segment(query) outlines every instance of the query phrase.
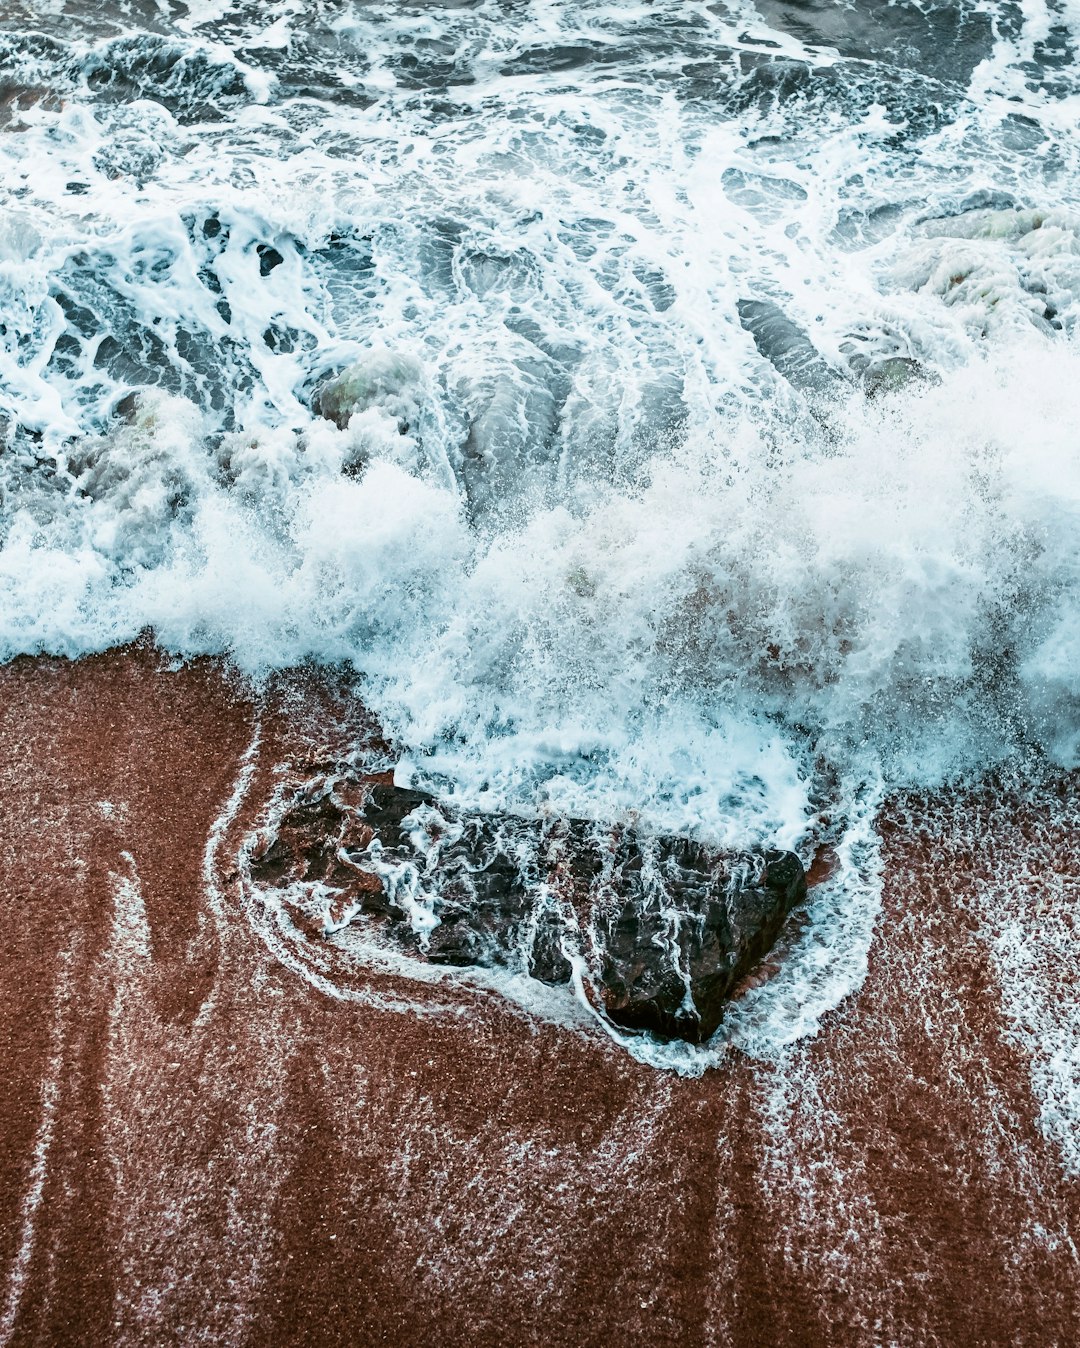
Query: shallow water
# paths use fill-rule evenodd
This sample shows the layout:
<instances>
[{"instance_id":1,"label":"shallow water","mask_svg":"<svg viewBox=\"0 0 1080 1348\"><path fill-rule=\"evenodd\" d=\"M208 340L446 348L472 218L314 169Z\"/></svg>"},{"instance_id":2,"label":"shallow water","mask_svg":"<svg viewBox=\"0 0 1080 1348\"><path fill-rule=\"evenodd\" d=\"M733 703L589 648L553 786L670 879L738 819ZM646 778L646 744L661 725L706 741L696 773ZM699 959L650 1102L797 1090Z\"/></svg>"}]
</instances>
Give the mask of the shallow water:
<instances>
[{"instance_id":1,"label":"shallow water","mask_svg":"<svg viewBox=\"0 0 1080 1348\"><path fill-rule=\"evenodd\" d=\"M603 3L207 4L7 5L0 21L0 300L0 654L97 651L151 628L168 651L228 653L254 677L303 661L350 662L364 675L364 696L402 751L398 773L473 806L623 819L716 842L838 847L845 867L814 899L808 936L731 1032L771 1046L815 1026L862 977L878 902L872 808L890 787L928 787L1017 758L1074 766L1078 753L1076 327L1080 256L1073 4ZM353 363L359 409L343 430L310 410L325 377Z\"/></svg>"}]
</instances>

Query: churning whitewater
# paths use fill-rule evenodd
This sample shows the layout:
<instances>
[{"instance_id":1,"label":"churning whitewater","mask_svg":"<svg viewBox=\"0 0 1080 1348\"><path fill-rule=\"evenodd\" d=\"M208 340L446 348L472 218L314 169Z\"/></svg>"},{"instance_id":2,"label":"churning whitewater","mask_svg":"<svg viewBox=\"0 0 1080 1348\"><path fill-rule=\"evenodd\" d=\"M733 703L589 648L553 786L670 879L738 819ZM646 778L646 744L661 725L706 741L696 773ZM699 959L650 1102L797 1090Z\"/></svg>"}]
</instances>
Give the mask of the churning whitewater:
<instances>
[{"instance_id":1,"label":"churning whitewater","mask_svg":"<svg viewBox=\"0 0 1080 1348\"><path fill-rule=\"evenodd\" d=\"M873 812L886 789L930 786L1015 759L1073 767L1080 757L1080 475L1075 470L1080 227L1078 12L1072 1L893 4L507 2L190 4L182 18L138 0L96 8L30 1L3 9L0 219L0 655L96 652L146 632L175 654L226 653L253 678L306 661L353 666L367 702L399 750L397 777L472 809L621 820L730 847L753 843L838 854L775 978L740 1001L711 1049L632 1047L695 1071L731 1040L767 1053L810 1031L863 977L878 899Z\"/></svg>"}]
</instances>

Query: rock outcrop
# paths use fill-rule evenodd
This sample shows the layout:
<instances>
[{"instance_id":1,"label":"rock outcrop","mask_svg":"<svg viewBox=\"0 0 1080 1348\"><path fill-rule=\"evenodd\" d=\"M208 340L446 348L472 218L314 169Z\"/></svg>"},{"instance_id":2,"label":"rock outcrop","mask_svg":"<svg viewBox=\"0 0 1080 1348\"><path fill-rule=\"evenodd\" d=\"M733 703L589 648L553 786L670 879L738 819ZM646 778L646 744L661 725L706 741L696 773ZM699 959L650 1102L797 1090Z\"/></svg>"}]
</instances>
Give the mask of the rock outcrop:
<instances>
[{"instance_id":1,"label":"rock outcrop","mask_svg":"<svg viewBox=\"0 0 1080 1348\"><path fill-rule=\"evenodd\" d=\"M250 859L253 883L279 889L295 921L316 938L329 938L356 922L418 958L439 964L506 968L554 985L569 983L578 968L589 997L618 1025L666 1037L701 1042L717 1031L728 997L773 944L788 913L806 892L804 869L792 853L769 850L724 853L683 837L647 836L630 829L565 818L532 819L455 811L426 794L393 786L391 773L366 777L345 768L315 779L288 801L277 827Z\"/></svg>"}]
</instances>

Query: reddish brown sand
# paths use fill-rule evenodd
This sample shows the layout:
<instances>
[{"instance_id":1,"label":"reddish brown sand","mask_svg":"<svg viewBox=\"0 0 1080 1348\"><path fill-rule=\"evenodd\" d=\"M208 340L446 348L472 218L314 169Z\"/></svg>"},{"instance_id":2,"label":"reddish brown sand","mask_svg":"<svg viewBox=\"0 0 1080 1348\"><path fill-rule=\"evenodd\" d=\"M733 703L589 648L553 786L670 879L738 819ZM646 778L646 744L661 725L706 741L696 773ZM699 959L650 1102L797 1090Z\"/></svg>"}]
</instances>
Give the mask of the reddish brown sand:
<instances>
[{"instance_id":1,"label":"reddish brown sand","mask_svg":"<svg viewBox=\"0 0 1080 1348\"><path fill-rule=\"evenodd\" d=\"M1057 1146L1039 1131L1031 1065L1007 1017L976 903L982 856L964 841L972 800L936 802L886 820L886 897L865 986L781 1069L740 1057L694 1081L650 1070L598 1035L537 1023L497 997L462 992L438 1015L332 998L278 962L252 923L230 864L251 821L245 803L219 838L210 833L233 793L259 719L250 801L265 799L306 707L317 720L320 697L260 707L208 663L171 672L147 649L80 661L18 661L0 669L0 893L4 920L0 967L0 1343L414 1345L1074 1344L1080 1341L1080 1195ZM999 806L993 828L1031 836L1032 807ZM412 998L432 995L384 977L376 992ZM1060 838L1049 864L1069 872L1071 839Z\"/></svg>"}]
</instances>

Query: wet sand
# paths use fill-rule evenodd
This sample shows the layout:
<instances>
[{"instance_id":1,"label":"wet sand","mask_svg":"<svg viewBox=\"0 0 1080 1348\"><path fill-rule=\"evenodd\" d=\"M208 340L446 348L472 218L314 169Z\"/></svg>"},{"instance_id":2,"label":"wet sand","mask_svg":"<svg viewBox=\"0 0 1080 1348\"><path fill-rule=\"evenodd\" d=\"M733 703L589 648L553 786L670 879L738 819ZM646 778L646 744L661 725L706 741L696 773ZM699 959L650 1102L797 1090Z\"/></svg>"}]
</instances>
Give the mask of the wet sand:
<instances>
[{"instance_id":1,"label":"wet sand","mask_svg":"<svg viewBox=\"0 0 1080 1348\"><path fill-rule=\"evenodd\" d=\"M209 662L171 671L147 648L78 661L21 660L0 669L0 1054L0 1344L923 1344L1071 1344L1080 1340L1080 1191L1058 1139L1038 1126L1039 1027L1016 1017L1014 985L1004 986L984 892L1019 875L1014 918L1034 949L1052 932L1039 986L1064 1012L1075 1000L1075 892L1079 859L1056 814L1012 797L897 802L885 820L885 900L865 985L780 1067L738 1057L696 1081L646 1069L597 1034L537 1022L493 994L424 988L385 974L334 997L283 964L247 901L232 861L298 738L316 739L331 697L312 679L258 700Z\"/></svg>"}]
</instances>

